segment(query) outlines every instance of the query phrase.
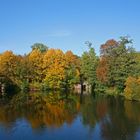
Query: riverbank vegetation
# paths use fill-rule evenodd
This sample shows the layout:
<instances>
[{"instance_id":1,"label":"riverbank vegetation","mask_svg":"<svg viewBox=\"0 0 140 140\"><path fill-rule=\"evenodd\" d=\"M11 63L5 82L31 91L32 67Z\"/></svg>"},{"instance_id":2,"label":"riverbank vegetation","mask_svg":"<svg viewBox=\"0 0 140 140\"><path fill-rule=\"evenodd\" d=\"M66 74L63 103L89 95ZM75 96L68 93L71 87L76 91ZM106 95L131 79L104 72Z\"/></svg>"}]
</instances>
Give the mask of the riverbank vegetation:
<instances>
[{"instance_id":1,"label":"riverbank vegetation","mask_svg":"<svg viewBox=\"0 0 140 140\"><path fill-rule=\"evenodd\" d=\"M75 85L80 84L83 90L83 83L87 82L90 88L92 93L101 93L115 95L122 95L126 98L132 100L140 100L140 67L140 53L133 48L133 44L132 40L127 37L121 37L118 41L111 39L102 44L100 48L100 56L97 56L91 42L86 42L89 51L83 52L82 56L77 56L71 51L64 52L59 49L48 48L45 44L37 43L32 46L32 51L27 54L22 56L14 54L12 51L6 51L0 54L0 77L4 77L10 79L10 83L13 82L13 85L16 85L19 89L24 90L36 90L59 89L65 89L74 88ZM1 88L4 82L1 81L0 84ZM4 83L8 84L7 82Z\"/></svg>"}]
</instances>

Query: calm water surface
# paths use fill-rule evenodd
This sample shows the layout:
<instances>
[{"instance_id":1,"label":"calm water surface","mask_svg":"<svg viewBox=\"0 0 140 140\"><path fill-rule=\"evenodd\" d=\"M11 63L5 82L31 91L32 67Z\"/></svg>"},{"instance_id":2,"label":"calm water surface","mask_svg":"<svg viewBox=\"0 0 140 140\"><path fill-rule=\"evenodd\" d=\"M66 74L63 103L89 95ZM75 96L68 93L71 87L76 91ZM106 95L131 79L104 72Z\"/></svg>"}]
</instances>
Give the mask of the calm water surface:
<instances>
[{"instance_id":1,"label":"calm water surface","mask_svg":"<svg viewBox=\"0 0 140 140\"><path fill-rule=\"evenodd\" d=\"M51 93L40 93L20 94L16 95L9 100L1 99L0 102L0 140L79 140L140 140L140 103L127 101L120 98L106 97L97 95L95 96L86 95L82 96L74 94L64 94L57 92Z\"/></svg>"}]
</instances>

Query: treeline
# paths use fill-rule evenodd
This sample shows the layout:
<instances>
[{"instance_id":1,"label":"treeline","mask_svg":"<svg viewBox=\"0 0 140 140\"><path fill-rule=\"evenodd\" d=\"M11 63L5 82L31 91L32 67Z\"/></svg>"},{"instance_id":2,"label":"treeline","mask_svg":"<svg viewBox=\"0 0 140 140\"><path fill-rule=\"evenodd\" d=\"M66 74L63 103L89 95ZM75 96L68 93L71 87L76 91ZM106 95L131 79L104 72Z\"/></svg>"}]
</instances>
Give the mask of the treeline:
<instances>
[{"instance_id":1,"label":"treeline","mask_svg":"<svg viewBox=\"0 0 140 140\"><path fill-rule=\"evenodd\" d=\"M15 55L12 51L7 51L0 54L0 76L7 77L22 90L40 90L53 89L66 88L64 89L73 88L77 84L81 84L81 87L85 81L90 85L92 94L94 92L112 94L114 95L119 94L123 95L129 99L140 100L140 95L139 91L140 87L140 53L135 51L132 40L127 37L121 37L119 41L112 39L108 41L101 45L100 50L100 56L97 56L90 42L86 42L89 48L89 50L83 53L81 57L74 54L70 51L64 52L59 49L52 49L43 44L39 43L34 44L30 53L23 56L19 55Z\"/></svg>"},{"instance_id":2,"label":"treeline","mask_svg":"<svg viewBox=\"0 0 140 140\"><path fill-rule=\"evenodd\" d=\"M37 43L32 46L32 51L28 54L23 56L19 55L15 55L12 51L7 51L1 54L0 57L0 75L3 76L10 78L20 89L25 90L42 90L51 89L56 88L54 89L63 88L70 88L76 83L78 83L79 79L80 60L78 56L74 55L71 51L67 51L66 53L59 49L49 49L46 45L38 43Z\"/></svg>"}]
</instances>

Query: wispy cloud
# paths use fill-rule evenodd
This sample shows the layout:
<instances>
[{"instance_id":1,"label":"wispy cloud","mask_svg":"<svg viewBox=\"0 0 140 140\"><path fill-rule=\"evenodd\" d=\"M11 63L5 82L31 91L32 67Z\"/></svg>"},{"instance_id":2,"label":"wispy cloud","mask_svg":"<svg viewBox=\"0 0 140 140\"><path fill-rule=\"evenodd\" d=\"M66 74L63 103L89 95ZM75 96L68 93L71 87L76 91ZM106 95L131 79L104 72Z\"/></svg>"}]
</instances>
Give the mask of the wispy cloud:
<instances>
[{"instance_id":1,"label":"wispy cloud","mask_svg":"<svg viewBox=\"0 0 140 140\"><path fill-rule=\"evenodd\" d=\"M67 37L71 35L71 32L66 30L55 30L57 31L53 31L48 34L49 37Z\"/></svg>"}]
</instances>

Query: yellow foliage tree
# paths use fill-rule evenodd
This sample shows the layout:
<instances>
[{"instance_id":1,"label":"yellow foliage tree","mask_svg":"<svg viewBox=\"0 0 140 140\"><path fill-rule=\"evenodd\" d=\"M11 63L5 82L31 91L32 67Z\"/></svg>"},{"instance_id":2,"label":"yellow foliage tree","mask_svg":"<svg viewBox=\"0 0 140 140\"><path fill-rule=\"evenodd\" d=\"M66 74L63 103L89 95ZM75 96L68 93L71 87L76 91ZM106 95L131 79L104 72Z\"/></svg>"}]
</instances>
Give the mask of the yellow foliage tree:
<instances>
[{"instance_id":1,"label":"yellow foliage tree","mask_svg":"<svg viewBox=\"0 0 140 140\"><path fill-rule=\"evenodd\" d=\"M30 53L28 57L29 57L29 61L31 65L33 71L32 72L33 77L34 75L34 79L31 79L35 82L41 82L43 77L43 75L42 70L43 72L42 68L42 64L43 58L44 53L41 53L39 49L33 49L31 53Z\"/></svg>"},{"instance_id":2,"label":"yellow foliage tree","mask_svg":"<svg viewBox=\"0 0 140 140\"><path fill-rule=\"evenodd\" d=\"M80 70L79 72L80 66L80 59L70 51L67 51L65 54L66 61L66 65L65 74L66 75L65 78L65 84L69 86L69 87L78 82L79 81L80 73L79 75Z\"/></svg>"},{"instance_id":3,"label":"yellow foliage tree","mask_svg":"<svg viewBox=\"0 0 140 140\"><path fill-rule=\"evenodd\" d=\"M125 90L124 91L124 96L127 98L125 99L134 100L140 100L140 77L138 78L132 77L128 77L125 84L126 86Z\"/></svg>"},{"instance_id":4,"label":"yellow foliage tree","mask_svg":"<svg viewBox=\"0 0 140 140\"><path fill-rule=\"evenodd\" d=\"M45 77L44 81L45 81L50 88L57 88L61 87L61 83L62 85L64 78L65 80L65 72L66 62L64 53L61 50L57 49L49 49L45 54L43 60L43 66Z\"/></svg>"},{"instance_id":5,"label":"yellow foliage tree","mask_svg":"<svg viewBox=\"0 0 140 140\"><path fill-rule=\"evenodd\" d=\"M14 55L12 51L7 51L3 53L0 55L0 74L3 75L4 75L11 79L11 80L15 82L16 78L16 66L18 62L19 59L18 58L16 55Z\"/></svg>"}]
</instances>

